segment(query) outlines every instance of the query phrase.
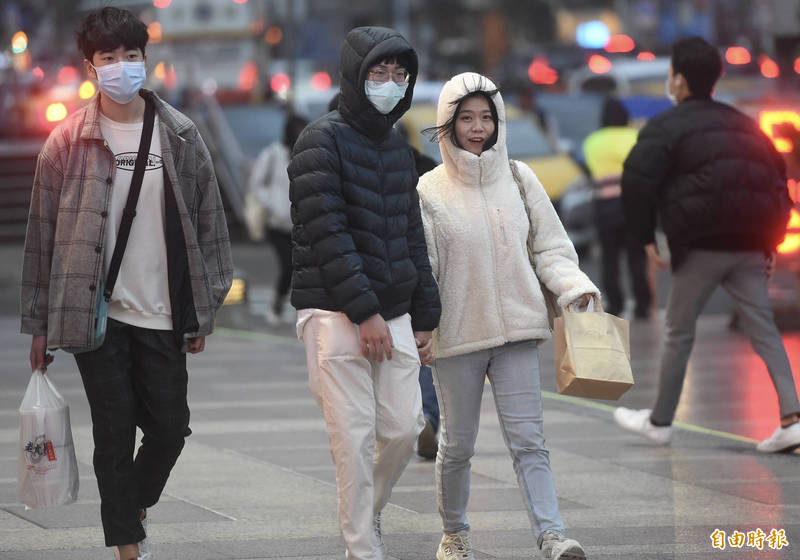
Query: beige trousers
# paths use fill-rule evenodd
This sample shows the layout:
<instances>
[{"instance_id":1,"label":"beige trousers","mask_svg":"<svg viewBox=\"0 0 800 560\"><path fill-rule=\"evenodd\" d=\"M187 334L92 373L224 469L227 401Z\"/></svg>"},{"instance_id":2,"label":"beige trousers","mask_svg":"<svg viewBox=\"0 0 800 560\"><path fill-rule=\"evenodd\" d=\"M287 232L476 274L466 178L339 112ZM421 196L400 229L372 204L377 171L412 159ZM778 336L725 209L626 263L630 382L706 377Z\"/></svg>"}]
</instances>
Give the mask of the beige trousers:
<instances>
[{"instance_id":1,"label":"beige trousers","mask_svg":"<svg viewBox=\"0 0 800 560\"><path fill-rule=\"evenodd\" d=\"M374 529L374 518L388 502L393 487L413 454L416 439L424 424L418 378L420 363L408 313L387 322L394 344L391 361L371 362L362 356L357 326L342 313L320 310L302 310L299 314L298 333L305 344L311 389L326 421L332 458L335 464L337 485L339 526L347 548L347 558L358 560L384 560Z\"/></svg>"}]
</instances>

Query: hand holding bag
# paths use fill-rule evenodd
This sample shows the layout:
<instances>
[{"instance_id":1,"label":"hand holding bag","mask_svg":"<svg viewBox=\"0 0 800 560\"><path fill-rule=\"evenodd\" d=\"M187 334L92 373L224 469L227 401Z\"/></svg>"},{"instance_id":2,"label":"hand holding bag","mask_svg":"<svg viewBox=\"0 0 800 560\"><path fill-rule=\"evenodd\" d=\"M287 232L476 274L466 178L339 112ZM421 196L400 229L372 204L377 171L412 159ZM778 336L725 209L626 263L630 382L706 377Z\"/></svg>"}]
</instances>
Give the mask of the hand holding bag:
<instances>
[{"instance_id":1,"label":"hand holding bag","mask_svg":"<svg viewBox=\"0 0 800 560\"><path fill-rule=\"evenodd\" d=\"M594 311L594 299L589 304L587 312L577 312L567 308L561 317L556 317L554 325L554 346L556 378L559 393L574 396L612 400L616 400L634 384L630 363L629 321L601 311Z\"/></svg>"},{"instance_id":2,"label":"hand holding bag","mask_svg":"<svg viewBox=\"0 0 800 560\"><path fill-rule=\"evenodd\" d=\"M76 502L79 485L77 462L72 437L68 406L49 378L40 371L34 371L20 407L20 434L18 454L18 495L21 502L29 508L49 507Z\"/></svg>"}]
</instances>

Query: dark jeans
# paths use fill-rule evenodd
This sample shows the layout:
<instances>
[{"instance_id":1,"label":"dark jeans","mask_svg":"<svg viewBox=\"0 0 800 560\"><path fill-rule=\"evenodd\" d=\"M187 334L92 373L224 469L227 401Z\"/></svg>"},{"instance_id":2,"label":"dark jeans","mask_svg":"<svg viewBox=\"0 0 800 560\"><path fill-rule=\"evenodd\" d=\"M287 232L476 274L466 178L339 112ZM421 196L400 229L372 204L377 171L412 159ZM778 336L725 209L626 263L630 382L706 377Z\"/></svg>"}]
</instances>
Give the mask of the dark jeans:
<instances>
[{"instance_id":1,"label":"dark jeans","mask_svg":"<svg viewBox=\"0 0 800 560\"><path fill-rule=\"evenodd\" d=\"M603 291L608 303L606 311L617 316L624 310L624 299L620 284L619 268L620 264L620 254L624 249L626 253L629 275L632 286L635 302L635 316L642 318L649 316L651 301L651 292L647 277L647 259L643 245L629 234L625 225L618 227L599 230L601 249Z\"/></svg>"},{"instance_id":2,"label":"dark jeans","mask_svg":"<svg viewBox=\"0 0 800 560\"><path fill-rule=\"evenodd\" d=\"M291 234L277 229L267 229L268 237L276 252L279 259L281 268L275 289L275 298L273 306L273 310L276 314L280 315L284 301L289 292L291 286L292 270L292 247Z\"/></svg>"},{"instance_id":3,"label":"dark jeans","mask_svg":"<svg viewBox=\"0 0 800 560\"><path fill-rule=\"evenodd\" d=\"M419 381L422 397L422 404L424 417L430 421L435 431L438 432L440 416L438 402L433 382L431 367L425 366L421 366L419 374Z\"/></svg>"},{"instance_id":4,"label":"dark jeans","mask_svg":"<svg viewBox=\"0 0 800 560\"><path fill-rule=\"evenodd\" d=\"M101 499L101 514L106 546L133 544L143 540L145 535L140 522L140 509L150 507L158 502L171 470L182 450L185 438L190 435L187 384L186 356L180 351L173 332L135 327L109 318L105 343L95 351L75 355L91 411L95 449L93 463ZM136 426L143 431L142 443L134 460Z\"/></svg>"}]
</instances>

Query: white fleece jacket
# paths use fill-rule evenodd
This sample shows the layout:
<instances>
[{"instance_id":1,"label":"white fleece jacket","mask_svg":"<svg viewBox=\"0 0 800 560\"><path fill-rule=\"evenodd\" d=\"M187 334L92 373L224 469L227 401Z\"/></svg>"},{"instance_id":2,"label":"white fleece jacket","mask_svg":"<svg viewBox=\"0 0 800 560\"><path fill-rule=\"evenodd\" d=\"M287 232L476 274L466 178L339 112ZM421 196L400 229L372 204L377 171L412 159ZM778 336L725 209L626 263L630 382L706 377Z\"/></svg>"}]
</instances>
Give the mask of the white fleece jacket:
<instances>
[{"instance_id":1,"label":"white fleece jacket","mask_svg":"<svg viewBox=\"0 0 800 560\"><path fill-rule=\"evenodd\" d=\"M509 342L532 339L547 339L550 335L545 302L539 284L538 278L557 296L559 305L565 307L584 294L599 294L599 290L579 268L577 254L544 189L532 170L520 161L516 163L526 191L531 215L529 219L510 169L506 146L505 110L501 94L492 96L499 118L497 143L479 156L455 146L449 137L439 141L443 163L420 178L418 188L430 261L440 290L442 313L438 328L434 332L434 356L442 358L500 346ZM491 81L475 73L463 73L445 83L438 103L437 126L447 122L455 110L454 101L479 88L488 91L497 89ZM526 245L529 229L533 227L535 272L530 264Z\"/></svg>"}]
</instances>

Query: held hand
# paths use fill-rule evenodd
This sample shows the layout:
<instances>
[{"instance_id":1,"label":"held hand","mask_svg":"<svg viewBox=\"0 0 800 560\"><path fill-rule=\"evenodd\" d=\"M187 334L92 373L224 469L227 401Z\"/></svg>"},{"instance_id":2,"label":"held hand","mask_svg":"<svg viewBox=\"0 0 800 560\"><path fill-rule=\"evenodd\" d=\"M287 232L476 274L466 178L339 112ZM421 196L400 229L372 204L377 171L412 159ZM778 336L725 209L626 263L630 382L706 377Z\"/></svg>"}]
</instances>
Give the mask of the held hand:
<instances>
[{"instance_id":1,"label":"held hand","mask_svg":"<svg viewBox=\"0 0 800 560\"><path fill-rule=\"evenodd\" d=\"M645 245L645 249L647 254L648 259L659 269L669 269L669 262L661 257L658 251L658 249L654 242L649 244Z\"/></svg>"},{"instance_id":2,"label":"held hand","mask_svg":"<svg viewBox=\"0 0 800 560\"><path fill-rule=\"evenodd\" d=\"M386 360L392 360L392 355L393 341L388 326L380 314L376 314L363 322L359 326L359 333L362 355L370 361L382 362L385 352Z\"/></svg>"},{"instance_id":3,"label":"held hand","mask_svg":"<svg viewBox=\"0 0 800 560\"><path fill-rule=\"evenodd\" d=\"M776 263L777 257L775 252L772 252L766 260L766 272L767 280L771 279L775 271L776 267Z\"/></svg>"},{"instance_id":4,"label":"held hand","mask_svg":"<svg viewBox=\"0 0 800 560\"><path fill-rule=\"evenodd\" d=\"M33 372L38 370L44 373L46 370L48 365L53 362L54 358L52 354L46 353L46 349L47 335L33 335L30 351L30 357L31 371Z\"/></svg>"},{"instance_id":5,"label":"held hand","mask_svg":"<svg viewBox=\"0 0 800 560\"><path fill-rule=\"evenodd\" d=\"M187 339L187 348L189 353L195 354L199 353L203 351L205 346L205 336L198 336L200 337L191 338Z\"/></svg>"},{"instance_id":6,"label":"held hand","mask_svg":"<svg viewBox=\"0 0 800 560\"><path fill-rule=\"evenodd\" d=\"M432 340L432 331L414 331L414 337L420 359L422 365L427 365L431 363L433 359Z\"/></svg>"},{"instance_id":7,"label":"held hand","mask_svg":"<svg viewBox=\"0 0 800 560\"><path fill-rule=\"evenodd\" d=\"M593 294L588 294L588 293L580 296L568 305L569 308L573 308L579 310L587 310L590 302L594 299Z\"/></svg>"}]
</instances>

